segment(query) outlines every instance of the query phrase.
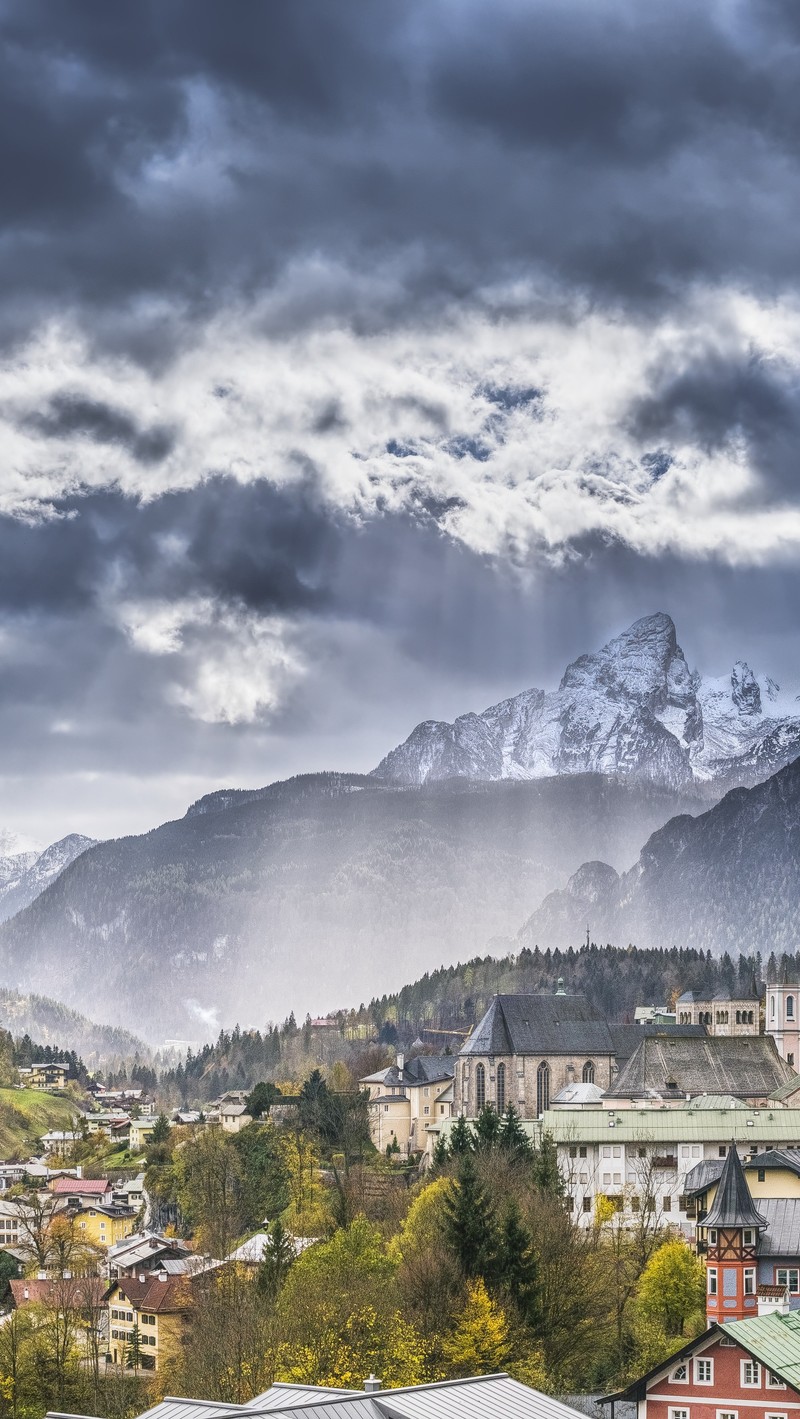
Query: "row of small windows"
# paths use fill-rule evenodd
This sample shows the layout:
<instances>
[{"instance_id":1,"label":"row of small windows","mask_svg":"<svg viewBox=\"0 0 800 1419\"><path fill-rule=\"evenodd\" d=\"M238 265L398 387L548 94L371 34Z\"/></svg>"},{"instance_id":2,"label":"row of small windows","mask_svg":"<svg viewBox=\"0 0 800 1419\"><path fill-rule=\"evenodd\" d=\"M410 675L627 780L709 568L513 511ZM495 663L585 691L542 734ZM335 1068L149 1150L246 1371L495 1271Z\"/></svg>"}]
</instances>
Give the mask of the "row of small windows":
<instances>
[{"instance_id":1,"label":"row of small windows","mask_svg":"<svg viewBox=\"0 0 800 1419\"><path fill-rule=\"evenodd\" d=\"M740 1025L754 1025L754 1010L736 1010L735 1015L735 1024ZM715 1015L715 1024L720 1025L726 1025L730 1023L730 1012L726 1010L716 1010ZM699 1011L696 1023L708 1026L712 1026L712 1011ZM678 1020L679 1024L692 1024L692 1011L683 1011L679 1013ZM791 1012L788 1008L788 1002L792 1001L792 997L788 997L787 1004L787 1017L792 1019L793 1003Z\"/></svg>"},{"instance_id":2,"label":"row of small windows","mask_svg":"<svg viewBox=\"0 0 800 1419\"><path fill-rule=\"evenodd\" d=\"M541 1114L550 1108L550 1068L546 1061L542 1061L537 1070L537 1114ZM506 1107L506 1066L502 1063L497 1066L496 1075L495 1106L499 1113L504 1112ZM475 1077L475 1100L477 1112L483 1109L486 1103L486 1070L483 1064L479 1063L476 1068ZM583 1066L582 1077L583 1083L594 1083L595 1069L593 1061L588 1061Z\"/></svg>"}]
</instances>

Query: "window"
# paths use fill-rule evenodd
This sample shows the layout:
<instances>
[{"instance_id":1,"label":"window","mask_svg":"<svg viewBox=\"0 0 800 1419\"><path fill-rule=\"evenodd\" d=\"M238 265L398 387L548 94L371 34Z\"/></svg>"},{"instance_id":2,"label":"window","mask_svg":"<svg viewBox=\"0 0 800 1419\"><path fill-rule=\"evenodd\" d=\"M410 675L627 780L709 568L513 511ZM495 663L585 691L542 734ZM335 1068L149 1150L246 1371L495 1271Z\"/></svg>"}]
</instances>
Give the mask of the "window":
<instances>
[{"instance_id":1,"label":"window","mask_svg":"<svg viewBox=\"0 0 800 1419\"><path fill-rule=\"evenodd\" d=\"M674 1383L689 1383L689 1375L688 1362L684 1361L677 1364L674 1368L670 1376L670 1381Z\"/></svg>"},{"instance_id":2,"label":"window","mask_svg":"<svg viewBox=\"0 0 800 1419\"><path fill-rule=\"evenodd\" d=\"M424 1104L424 1115L429 1115L430 1113L430 1106L426 1104L425 1106Z\"/></svg>"},{"instance_id":3,"label":"window","mask_svg":"<svg viewBox=\"0 0 800 1419\"><path fill-rule=\"evenodd\" d=\"M709 1230L708 1239L709 1245L716 1246L717 1242L717 1230L713 1228Z\"/></svg>"},{"instance_id":4,"label":"window","mask_svg":"<svg viewBox=\"0 0 800 1419\"><path fill-rule=\"evenodd\" d=\"M786 998L786 1016L787 1020L794 1020L794 996L789 994Z\"/></svg>"},{"instance_id":5,"label":"window","mask_svg":"<svg viewBox=\"0 0 800 1419\"><path fill-rule=\"evenodd\" d=\"M725 1158L727 1155L727 1145L720 1145L718 1150L718 1154L720 1158Z\"/></svg>"},{"instance_id":6,"label":"window","mask_svg":"<svg viewBox=\"0 0 800 1419\"><path fill-rule=\"evenodd\" d=\"M716 1410L716 1419L738 1419L738 1411L728 1411Z\"/></svg>"},{"instance_id":7,"label":"window","mask_svg":"<svg viewBox=\"0 0 800 1419\"><path fill-rule=\"evenodd\" d=\"M748 1267L744 1269L744 1292L745 1296L754 1296L756 1293L756 1267Z\"/></svg>"},{"instance_id":8,"label":"window","mask_svg":"<svg viewBox=\"0 0 800 1419\"><path fill-rule=\"evenodd\" d=\"M765 1419L787 1419L786 1412L782 1413L766 1412L764 1418Z\"/></svg>"},{"instance_id":9,"label":"window","mask_svg":"<svg viewBox=\"0 0 800 1419\"><path fill-rule=\"evenodd\" d=\"M604 1145L602 1148L602 1155L603 1159L611 1157L611 1149L609 1145Z\"/></svg>"},{"instance_id":10,"label":"window","mask_svg":"<svg viewBox=\"0 0 800 1419\"><path fill-rule=\"evenodd\" d=\"M428 1086L423 1087L423 1096L425 1097L429 1097L429 1095L430 1091Z\"/></svg>"},{"instance_id":11,"label":"window","mask_svg":"<svg viewBox=\"0 0 800 1419\"><path fill-rule=\"evenodd\" d=\"M584 1159L587 1158L587 1146L579 1146L579 1157Z\"/></svg>"},{"instance_id":12,"label":"window","mask_svg":"<svg viewBox=\"0 0 800 1419\"><path fill-rule=\"evenodd\" d=\"M496 1087L496 1100L497 1112L501 1114L505 1111L506 1083L506 1065L501 1063L497 1068Z\"/></svg>"},{"instance_id":13,"label":"window","mask_svg":"<svg viewBox=\"0 0 800 1419\"><path fill-rule=\"evenodd\" d=\"M695 1374L695 1382L698 1384L709 1385L713 1383L713 1360L702 1358L695 1360L694 1364Z\"/></svg>"},{"instance_id":14,"label":"window","mask_svg":"<svg viewBox=\"0 0 800 1419\"><path fill-rule=\"evenodd\" d=\"M631 1211L635 1214L639 1213L641 1209L641 1199L635 1195L630 1198L631 1206Z\"/></svg>"},{"instance_id":15,"label":"window","mask_svg":"<svg viewBox=\"0 0 800 1419\"><path fill-rule=\"evenodd\" d=\"M595 1083L595 1067L593 1061L586 1061L583 1067L582 1074L583 1083Z\"/></svg>"},{"instance_id":16,"label":"window","mask_svg":"<svg viewBox=\"0 0 800 1419\"><path fill-rule=\"evenodd\" d=\"M743 1245L746 1247L754 1246L756 1241L755 1230L747 1228L743 1232ZM759 1170L759 1181L764 1181L763 1170Z\"/></svg>"},{"instance_id":17,"label":"window","mask_svg":"<svg viewBox=\"0 0 800 1419\"><path fill-rule=\"evenodd\" d=\"M767 1388L775 1388L786 1389L786 1383L777 1375L772 1372L767 1372L766 1381Z\"/></svg>"},{"instance_id":18,"label":"window","mask_svg":"<svg viewBox=\"0 0 800 1419\"><path fill-rule=\"evenodd\" d=\"M583 1198L583 1213L590 1213L592 1209L592 1199L590 1195L585 1195Z\"/></svg>"},{"instance_id":19,"label":"window","mask_svg":"<svg viewBox=\"0 0 800 1419\"><path fill-rule=\"evenodd\" d=\"M546 1061L542 1061L539 1066L537 1072L537 1115L541 1115L549 1109L550 1097L550 1072L549 1067Z\"/></svg>"},{"instance_id":20,"label":"window","mask_svg":"<svg viewBox=\"0 0 800 1419\"><path fill-rule=\"evenodd\" d=\"M761 1382L761 1368L759 1363L753 1360L744 1360L740 1362L741 1378L741 1387L760 1388Z\"/></svg>"},{"instance_id":21,"label":"window","mask_svg":"<svg viewBox=\"0 0 800 1419\"><path fill-rule=\"evenodd\" d=\"M670 1195L664 1195L662 1202L662 1209L665 1213L671 1211L672 1203L672 1199Z\"/></svg>"},{"instance_id":22,"label":"window","mask_svg":"<svg viewBox=\"0 0 800 1419\"><path fill-rule=\"evenodd\" d=\"M758 1181L763 1183L765 1180L766 1170L760 1167L757 1171L757 1175Z\"/></svg>"},{"instance_id":23,"label":"window","mask_svg":"<svg viewBox=\"0 0 800 1419\"><path fill-rule=\"evenodd\" d=\"M800 1268L777 1268L775 1272L775 1284L785 1287L792 1294L800 1294Z\"/></svg>"},{"instance_id":24,"label":"window","mask_svg":"<svg viewBox=\"0 0 800 1419\"><path fill-rule=\"evenodd\" d=\"M690 1419L689 1410L686 1408L669 1408L669 1419Z\"/></svg>"},{"instance_id":25,"label":"window","mask_svg":"<svg viewBox=\"0 0 800 1419\"><path fill-rule=\"evenodd\" d=\"M388 1113L389 1111L389 1106L390 1105L386 1104L384 1106L384 1111Z\"/></svg>"},{"instance_id":26,"label":"window","mask_svg":"<svg viewBox=\"0 0 800 1419\"><path fill-rule=\"evenodd\" d=\"M710 1295L718 1295L718 1273L716 1267L707 1267L707 1293Z\"/></svg>"},{"instance_id":27,"label":"window","mask_svg":"<svg viewBox=\"0 0 800 1419\"><path fill-rule=\"evenodd\" d=\"M775 998L773 995L770 999L770 1014L771 1018L775 1018Z\"/></svg>"},{"instance_id":28,"label":"window","mask_svg":"<svg viewBox=\"0 0 800 1419\"><path fill-rule=\"evenodd\" d=\"M440 1110L440 1114L443 1115L445 1112L445 1108L444 1104L439 1106Z\"/></svg>"},{"instance_id":29,"label":"window","mask_svg":"<svg viewBox=\"0 0 800 1419\"><path fill-rule=\"evenodd\" d=\"M647 1151L645 1147L640 1147L637 1151L637 1155L640 1159L644 1159L647 1155Z\"/></svg>"},{"instance_id":30,"label":"window","mask_svg":"<svg viewBox=\"0 0 800 1419\"><path fill-rule=\"evenodd\" d=\"M478 1064L476 1068L476 1107L478 1112L484 1108L485 1104L486 1085L485 1084L485 1069L483 1064Z\"/></svg>"}]
</instances>

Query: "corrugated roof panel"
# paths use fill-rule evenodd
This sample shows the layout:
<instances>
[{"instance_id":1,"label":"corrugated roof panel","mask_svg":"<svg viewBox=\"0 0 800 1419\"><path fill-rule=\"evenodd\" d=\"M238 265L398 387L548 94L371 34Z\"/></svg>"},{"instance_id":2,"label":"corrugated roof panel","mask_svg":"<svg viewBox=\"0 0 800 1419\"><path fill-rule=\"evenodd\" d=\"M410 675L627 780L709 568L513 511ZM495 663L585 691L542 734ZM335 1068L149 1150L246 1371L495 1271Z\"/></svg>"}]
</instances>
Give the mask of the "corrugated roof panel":
<instances>
[{"instance_id":1,"label":"corrugated roof panel","mask_svg":"<svg viewBox=\"0 0 800 1419\"><path fill-rule=\"evenodd\" d=\"M316 1399L351 1397L359 1396L364 1392L327 1387L293 1384L284 1384L277 1382L266 1391L246 1403L245 1408L262 1412L270 1412L284 1408L293 1408L310 1404Z\"/></svg>"},{"instance_id":2,"label":"corrugated roof panel","mask_svg":"<svg viewBox=\"0 0 800 1419\"><path fill-rule=\"evenodd\" d=\"M577 1411L504 1375L497 1375L456 1383L426 1386L404 1391L380 1391L373 1397L391 1419L485 1419L488 1412L506 1419L579 1419Z\"/></svg>"},{"instance_id":3,"label":"corrugated roof panel","mask_svg":"<svg viewBox=\"0 0 800 1419\"><path fill-rule=\"evenodd\" d=\"M728 1335L741 1343L770 1370L795 1388L800 1388L800 1314L796 1312L783 1315L776 1313L725 1324L720 1327Z\"/></svg>"},{"instance_id":4,"label":"corrugated roof panel","mask_svg":"<svg viewBox=\"0 0 800 1419\"><path fill-rule=\"evenodd\" d=\"M741 1143L773 1143L800 1146L800 1109L686 1110L680 1107L610 1110L553 1110L544 1115L542 1126L557 1143L642 1142L715 1142L726 1140Z\"/></svg>"}]
</instances>

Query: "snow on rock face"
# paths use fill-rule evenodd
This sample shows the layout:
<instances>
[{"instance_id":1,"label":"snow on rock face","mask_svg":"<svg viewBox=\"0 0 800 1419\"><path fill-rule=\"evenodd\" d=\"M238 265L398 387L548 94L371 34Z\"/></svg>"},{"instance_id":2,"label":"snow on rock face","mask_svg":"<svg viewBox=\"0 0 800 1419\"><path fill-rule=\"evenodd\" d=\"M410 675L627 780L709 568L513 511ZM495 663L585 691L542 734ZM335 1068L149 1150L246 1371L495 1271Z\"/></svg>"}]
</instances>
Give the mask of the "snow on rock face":
<instances>
[{"instance_id":1,"label":"snow on rock face","mask_svg":"<svg viewBox=\"0 0 800 1419\"><path fill-rule=\"evenodd\" d=\"M25 852L0 859L0 920L5 920L19 910L28 905L79 855L94 844L94 840L78 834L71 834L40 852Z\"/></svg>"},{"instance_id":2,"label":"snow on rock face","mask_svg":"<svg viewBox=\"0 0 800 1419\"><path fill-rule=\"evenodd\" d=\"M594 654L582 655L566 668L557 692L530 689L481 713L460 716L453 724L429 720L417 726L405 743L390 752L373 773L382 780L411 785L455 776L471 779L533 778L587 772L632 776L679 788L696 781L752 782L800 754L800 706L795 702L785 703L774 680L759 680L745 663L737 660L729 678L707 679L689 669L669 615L659 613L641 619Z\"/></svg>"}]
</instances>

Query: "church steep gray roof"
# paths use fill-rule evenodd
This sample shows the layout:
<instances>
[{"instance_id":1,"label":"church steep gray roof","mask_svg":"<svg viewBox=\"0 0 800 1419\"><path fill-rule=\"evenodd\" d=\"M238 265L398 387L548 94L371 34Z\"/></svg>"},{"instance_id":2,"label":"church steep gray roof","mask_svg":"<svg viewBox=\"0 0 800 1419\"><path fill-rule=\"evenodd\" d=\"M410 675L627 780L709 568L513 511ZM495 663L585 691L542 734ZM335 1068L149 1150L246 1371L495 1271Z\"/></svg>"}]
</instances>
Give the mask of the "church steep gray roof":
<instances>
[{"instance_id":1,"label":"church steep gray roof","mask_svg":"<svg viewBox=\"0 0 800 1419\"><path fill-rule=\"evenodd\" d=\"M750 1228L762 1230L767 1226L767 1219L755 1208L736 1147L731 1147L726 1157L713 1203L702 1221L703 1228Z\"/></svg>"},{"instance_id":2,"label":"church steep gray roof","mask_svg":"<svg viewBox=\"0 0 800 1419\"><path fill-rule=\"evenodd\" d=\"M499 995L494 998L484 1016L462 1048L461 1055L585 1055L612 1056L615 1052L611 1032L607 1023L589 1004L583 996L562 994L552 995Z\"/></svg>"},{"instance_id":3,"label":"church steep gray roof","mask_svg":"<svg viewBox=\"0 0 800 1419\"><path fill-rule=\"evenodd\" d=\"M672 1097L707 1093L726 1094L744 1098L770 1098L791 1072L769 1036L750 1036L710 1037L658 1035L645 1037L608 1092L608 1098Z\"/></svg>"}]
</instances>

